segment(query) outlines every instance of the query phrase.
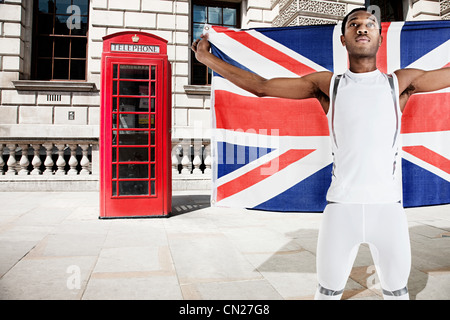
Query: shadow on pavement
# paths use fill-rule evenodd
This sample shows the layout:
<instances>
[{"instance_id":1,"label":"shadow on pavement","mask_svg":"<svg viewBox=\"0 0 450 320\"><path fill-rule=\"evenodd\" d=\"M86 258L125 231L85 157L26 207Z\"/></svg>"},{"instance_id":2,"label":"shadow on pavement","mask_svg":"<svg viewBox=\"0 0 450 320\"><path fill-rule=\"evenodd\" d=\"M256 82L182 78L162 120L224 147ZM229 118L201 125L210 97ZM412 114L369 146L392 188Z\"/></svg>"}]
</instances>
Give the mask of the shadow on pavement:
<instances>
[{"instance_id":1,"label":"shadow on pavement","mask_svg":"<svg viewBox=\"0 0 450 320\"><path fill-rule=\"evenodd\" d=\"M172 212L170 215L170 217L176 216L187 213L199 210L210 207L210 195L177 195L172 197Z\"/></svg>"}]
</instances>

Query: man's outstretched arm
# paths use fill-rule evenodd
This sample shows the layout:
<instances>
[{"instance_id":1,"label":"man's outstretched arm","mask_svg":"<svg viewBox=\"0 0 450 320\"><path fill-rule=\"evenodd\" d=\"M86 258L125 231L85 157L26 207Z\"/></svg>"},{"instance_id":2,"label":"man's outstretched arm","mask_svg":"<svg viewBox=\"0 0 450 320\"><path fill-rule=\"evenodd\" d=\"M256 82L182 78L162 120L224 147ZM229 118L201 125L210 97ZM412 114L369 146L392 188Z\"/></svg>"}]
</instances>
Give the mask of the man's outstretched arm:
<instances>
[{"instance_id":1,"label":"man's outstretched arm","mask_svg":"<svg viewBox=\"0 0 450 320\"><path fill-rule=\"evenodd\" d=\"M256 74L241 69L229 64L210 53L210 45L205 35L201 38L194 42L191 48L196 53L196 57L198 61L204 64L219 74L239 87L260 97L267 96L294 99L318 98L324 94L328 95L328 89L331 76L331 72L320 72L311 74L303 77L293 78L282 78L266 79Z\"/></svg>"},{"instance_id":2,"label":"man's outstretched arm","mask_svg":"<svg viewBox=\"0 0 450 320\"><path fill-rule=\"evenodd\" d=\"M395 72L398 78L401 95L400 99L404 101L402 104L402 111L407 101L412 94L424 92L430 92L450 87L450 67L427 71L416 69L403 69Z\"/></svg>"}]
</instances>

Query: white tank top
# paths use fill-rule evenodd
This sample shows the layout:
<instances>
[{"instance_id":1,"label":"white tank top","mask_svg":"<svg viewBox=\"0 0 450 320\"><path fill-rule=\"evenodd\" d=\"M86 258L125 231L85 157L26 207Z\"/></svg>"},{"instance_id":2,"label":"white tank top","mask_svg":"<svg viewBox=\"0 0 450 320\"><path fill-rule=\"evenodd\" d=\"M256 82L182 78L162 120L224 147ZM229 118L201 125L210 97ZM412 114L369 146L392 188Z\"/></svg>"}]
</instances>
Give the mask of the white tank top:
<instances>
[{"instance_id":1,"label":"white tank top","mask_svg":"<svg viewBox=\"0 0 450 320\"><path fill-rule=\"evenodd\" d=\"M401 111L399 105L398 82L395 74L389 75L384 74L377 70L366 73L354 73L348 70L341 76L333 75L330 86L330 108L327 115L332 143L332 149L334 161L333 168L332 181L326 197L329 202L353 203L384 203L401 201L401 183L399 150L400 142Z\"/></svg>"}]
</instances>

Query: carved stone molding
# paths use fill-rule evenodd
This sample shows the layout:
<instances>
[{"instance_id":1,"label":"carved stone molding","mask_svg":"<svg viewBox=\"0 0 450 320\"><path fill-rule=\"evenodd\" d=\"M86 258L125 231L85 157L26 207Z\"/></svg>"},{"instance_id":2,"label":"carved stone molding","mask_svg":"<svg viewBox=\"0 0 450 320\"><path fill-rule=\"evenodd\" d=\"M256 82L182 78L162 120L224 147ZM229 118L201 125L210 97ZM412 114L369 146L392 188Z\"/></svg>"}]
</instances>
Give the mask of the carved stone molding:
<instances>
[{"instance_id":1,"label":"carved stone molding","mask_svg":"<svg viewBox=\"0 0 450 320\"><path fill-rule=\"evenodd\" d=\"M279 14L273 21L272 25L277 27L286 26L312 24L324 24L335 23L346 15L347 4L333 1L311 0L281 0L278 2L279 6Z\"/></svg>"}]
</instances>

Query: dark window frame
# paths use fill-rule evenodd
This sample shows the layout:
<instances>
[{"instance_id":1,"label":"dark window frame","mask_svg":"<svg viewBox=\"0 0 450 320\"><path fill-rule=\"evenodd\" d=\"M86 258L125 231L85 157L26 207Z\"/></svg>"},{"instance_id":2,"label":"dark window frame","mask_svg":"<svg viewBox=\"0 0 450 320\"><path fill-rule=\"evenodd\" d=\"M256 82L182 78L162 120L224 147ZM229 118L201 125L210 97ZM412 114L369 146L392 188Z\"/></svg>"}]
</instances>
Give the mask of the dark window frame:
<instances>
[{"instance_id":1,"label":"dark window frame","mask_svg":"<svg viewBox=\"0 0 450 320\"><path fill-rule=\"evenodd\" d=\"M229 8L236 9L236 20L234 25L229 25L223 24L223 11L221 16L222 22L221 24L213 24L216 25L225 26L235 28L241 28L241 3L235 2L218 1L198 0L193 0L191 3L191 19L190 23L191 33L191 44L194 40L194 24L200 22L194 21L194 6L198 5L201 6L212 7ZM211 76L212 78L211 70L196 60L194 52L191 52L190 77L190 85L211 85ZM199 80L196 74L203 74Z\"/></svg>"},{"instance_id":2,"label":"dark window frame","mask_svg":"<svg viewBox=\"0 0 450 320\"><path fill-rule=\"evenodd\" d=\"M57 7L54 0L47 0L53 4L53 12L45 13L39 11L39 0L34 0L33 8L32 58L31 71L31 79L35 80L52 81L87 81L89 17L90 1L87 1L87 6L85 12L80 12L80 18L82 25L81 29L72 29L65 27L69 31L59 32L56 30L60 25L64 28L63 23L56 19L59 17L69 19L75 12L57 12ZM51 32L43 32L39 30L40 24L40 19L51 18ZM79 50L71 48L77 41ZM70 5L76 5L76 0L70 0ZM82 30L80 34L76 34L73 30ZM60 69L59 65L64 65L64 69ZM62 74L67 73L64 77L57 74ZM60 45L65 42L67 45ZM42 51L46 51L44 55Z\"/></svg>"}]
</instances>

